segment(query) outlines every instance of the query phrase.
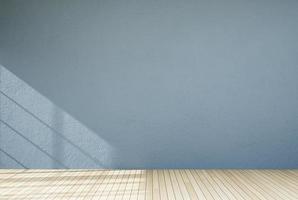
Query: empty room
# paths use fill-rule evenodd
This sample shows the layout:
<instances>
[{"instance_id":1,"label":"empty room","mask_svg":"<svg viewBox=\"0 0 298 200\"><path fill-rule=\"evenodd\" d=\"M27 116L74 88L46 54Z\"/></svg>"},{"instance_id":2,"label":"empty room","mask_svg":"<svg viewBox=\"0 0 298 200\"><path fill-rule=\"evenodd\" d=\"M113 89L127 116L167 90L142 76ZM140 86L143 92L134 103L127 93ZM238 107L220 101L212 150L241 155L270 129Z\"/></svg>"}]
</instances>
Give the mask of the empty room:
<instances>
[{"instance_id":1,"label":"empty room","mask_svg":"<svg viewBox=\"0 0 298 200\"><path fill-rule=\"evenodd\" d=\"M83 199L88 200L298 200L298 1L293 0L46 0L0 0L0 200L40 200L44 199L67 200Z\"/></svg>"}]
</instances>

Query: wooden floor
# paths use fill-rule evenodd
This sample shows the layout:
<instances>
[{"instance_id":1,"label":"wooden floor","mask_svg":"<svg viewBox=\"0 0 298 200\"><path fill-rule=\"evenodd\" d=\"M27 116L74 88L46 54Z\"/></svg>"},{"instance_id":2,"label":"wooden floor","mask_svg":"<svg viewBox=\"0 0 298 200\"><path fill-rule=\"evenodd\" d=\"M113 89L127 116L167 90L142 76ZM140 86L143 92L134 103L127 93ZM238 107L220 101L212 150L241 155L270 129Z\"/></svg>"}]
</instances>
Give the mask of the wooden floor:
<instances>
[{"instance_id":1,"label":"wooden floor","mask_svg":"<svg viewBox=\"0 0 298 200\"><path fill-rule=\"evenodd\" d=\"M298 200L298 170L108 170L4 170L0 170L0 199L61 199L114 199L121 200L132 199L153 200L166 199L170 200L207 199L232 199L236 200L247 199L277 199L275 200L287 199Z\"/></svg>"}]
</instances>

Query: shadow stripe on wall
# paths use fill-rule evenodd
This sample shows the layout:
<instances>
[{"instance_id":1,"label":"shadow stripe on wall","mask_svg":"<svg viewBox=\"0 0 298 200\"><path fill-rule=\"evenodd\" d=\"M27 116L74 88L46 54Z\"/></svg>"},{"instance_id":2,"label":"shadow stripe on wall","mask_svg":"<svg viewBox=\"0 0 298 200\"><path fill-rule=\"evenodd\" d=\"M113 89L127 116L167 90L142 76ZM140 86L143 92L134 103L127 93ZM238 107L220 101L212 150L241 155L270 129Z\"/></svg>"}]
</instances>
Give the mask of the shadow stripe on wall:
<instances>
[{"instance_id":1,"label":"shadow stripe on wall","mask_svg":"<svg viewBox=\"0 0 298 200\"><path fill-rule=\"evenodd\" d=\"M67 138L65 137L60 133L50 126L45 122L41 119L39 118L34 114L24 107L17 102L6 94L4 92L0 91L0 93L23 110L37 120L45 126L51 130L56 134L57 134L66 141L74 147L76 148L87 157L92 160L94 161L94 163L101 165L101 162L95 158L93 157L77 145L75 144Z\"/></svg>"},{"instance_id":2,"label":"shadow stripe on wall","mask_svg":"<svg viewBox=\"0 0 298 200\"><path fill-rule=\"evenodd\" d=\"M25 169L28 169L28 167L27 167L19 161L16 159L11 155L2 149L0 147L0 151L3 153L18 164Z\"/></svg>"},{"instance_id":3,"label":"shadow stripe on wall","mask_svg":"<svg viewBox=\"0 0 298 200\"><path fill-rule=\"evenodd\" d=\"M29 159L37 161L30 161L30 168L40 167L47 168L105 168L110 167L112 158L111 159L112 148L103 140L97 135L67 114L33 89L10 72L0 65L0 122L8 128L2 129L4 136L8 129L23 139L29 144L41 152L52 160L52 166L49 166L45 160L41 161L46 163L39 163L37 154L33 152ZM21 158L20 152L14 151L13 146L8 144L7 134L4 141L0 142L0 147L6 146L5 152L16 160L21 163L17 158ZM29 152L28 147L22 145L26 144L22 142L18 147ZM14 157L12 152L19 156ZM27 164L22 164L28 168ZM13 168L18 166L8 166ZM15 139L10 138L13 142ZM1 169L1 161L0 166Z\"/></svg>"},{"instance_id":4,"label":"shadow stripe on wall","mask_svg":"<svg viewBox=\"0 0 298 200\"><path fill-rule=\"evenodd\" d=\"M43 153L56 162L60 164L63 168L68 168L66 169L70 168L68 167L64 164L51 155L46 151L36 144L26 137L21 133L17 130L15 129L7 123L1 119L0 118L0 122L1 122L10 129L18 135L28 142L37 149Z\"/></svg>"}]
</instances>

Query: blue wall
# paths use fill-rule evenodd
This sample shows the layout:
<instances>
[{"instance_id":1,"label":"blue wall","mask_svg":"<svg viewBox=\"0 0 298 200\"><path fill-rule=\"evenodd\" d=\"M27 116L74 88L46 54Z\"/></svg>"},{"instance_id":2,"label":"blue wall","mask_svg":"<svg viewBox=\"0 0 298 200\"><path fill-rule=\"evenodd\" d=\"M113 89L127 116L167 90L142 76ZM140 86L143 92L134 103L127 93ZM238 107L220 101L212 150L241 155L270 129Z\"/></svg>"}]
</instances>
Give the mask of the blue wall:
<instances>
[{"instance_id":1,"label":"blue wall","mask_svg":"<svg viewBox=\"0 0 298 200\"><path fill-rule=\"evenodd\" d=\"M173 1L168 0L154 1L137 0L117 1L62 1L50 0L46 1L30 0L24 1L0 0L0 62L3 66L1 74L1 98L0 167L37 167L58 168L62 167L79 168L180 168L298 168L298 1L257 0L249 1L236 0L220 1L199 0ZM29 156L22 158L24 152Z\"/></svg>"}]
</instances>

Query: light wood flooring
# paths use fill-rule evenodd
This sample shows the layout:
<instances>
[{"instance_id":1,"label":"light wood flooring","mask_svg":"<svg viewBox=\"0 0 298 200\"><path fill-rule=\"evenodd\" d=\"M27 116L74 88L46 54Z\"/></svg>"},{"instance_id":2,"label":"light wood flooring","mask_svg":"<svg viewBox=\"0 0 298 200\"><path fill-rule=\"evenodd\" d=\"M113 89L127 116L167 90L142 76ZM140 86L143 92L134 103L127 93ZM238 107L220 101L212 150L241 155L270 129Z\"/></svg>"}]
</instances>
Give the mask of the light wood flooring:
<instances>
[{"instance_id":1,"label":"light wood flooring","mask_svg":"<svg viewBox=\"0 0 298 200\"><path fill-rule=\"evenodd\" d=\"M124 200L128 199L135 200L163 200L216 199L222 200L231 199L235 200L252 199L272 199L279 200L283 199L298 200L298 170L194 170L185 169L181 170L0 170L0 200L11 199L15 200L20 199L79 199L108 200Z\"/></svg>"}]
</instances>

